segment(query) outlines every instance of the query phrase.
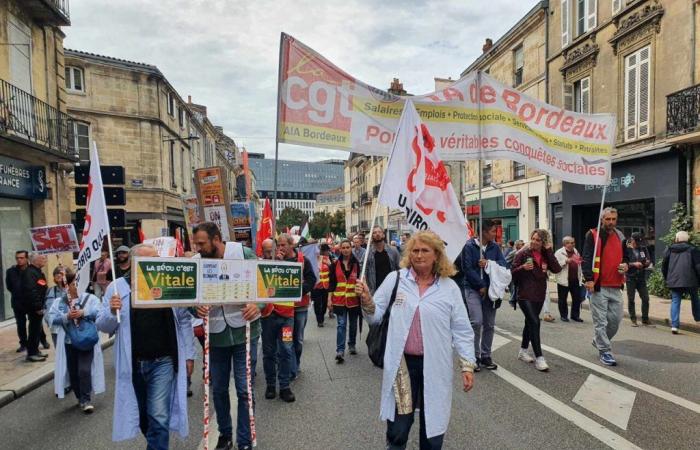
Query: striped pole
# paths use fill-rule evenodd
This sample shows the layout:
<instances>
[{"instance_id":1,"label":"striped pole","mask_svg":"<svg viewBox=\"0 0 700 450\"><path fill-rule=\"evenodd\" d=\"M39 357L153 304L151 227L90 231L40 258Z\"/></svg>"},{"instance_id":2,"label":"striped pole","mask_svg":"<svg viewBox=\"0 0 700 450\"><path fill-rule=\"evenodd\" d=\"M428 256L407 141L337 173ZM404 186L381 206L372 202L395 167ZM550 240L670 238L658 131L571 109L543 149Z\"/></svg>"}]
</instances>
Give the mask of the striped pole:
<instances>
[{"instance_id":1,"label":"striped pole","mask_svg":"<svg viewBox=\"0 0 700 450\"><path fill-rule=\"evenodd\" d=\"M253 404L253 398L251 360L251 332L250 321L246 321L246 376L247 386L248 408L252 446L256 447L257 443L254 411Z\"/></svg>"},{"instance_id":2,"label":"striped pole","mask_svg":"<svg viewBox=\"0 0 700 450\"><path fill-rule=\"evenodd\" d=\"M204 406L203 429L204 450L209 450L209 424L210 420L209 409L209 382L210 380L209 369L209 312L203 317L204 335L205 339L204 344Z\"/></svg>"}]
</instances>

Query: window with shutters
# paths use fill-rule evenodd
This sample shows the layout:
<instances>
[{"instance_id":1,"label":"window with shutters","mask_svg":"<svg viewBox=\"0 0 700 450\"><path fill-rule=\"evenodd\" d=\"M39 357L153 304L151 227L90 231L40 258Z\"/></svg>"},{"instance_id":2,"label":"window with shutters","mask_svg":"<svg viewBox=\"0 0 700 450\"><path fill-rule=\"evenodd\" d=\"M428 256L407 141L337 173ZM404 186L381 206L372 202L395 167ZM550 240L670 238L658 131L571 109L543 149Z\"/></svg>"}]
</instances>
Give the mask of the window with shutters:
<instances>
[{"instance_id":1,"label":"window with shutters","mask_svg":"<svg viewBox=\"0 0 700 450\"><path fill-rule=\"evenodd\" d=\"M513 179L516 180L524 179L526 176L526 168L525 164L518 162L513 162Z\"/></svg>"},{"instance_id":2,"label":"window with shutters","mask_svg":"<svg viewBox=\"0 0 700 450\"><path fill-rule=\"evenodd\" d=\"M522 84L523 82L524 58L523 49L522 45L517 48L513 51L514 57L514 82L513 86L516 87Z\"/></svg>"},{"instance_id":3,"label":"window with shutters","mask_svg":"<svg viewBox=\"0 0 700 450\"><path fill-rule=\"evenodd\" d=\"M561 0L561 25L562 47L568 46L571 42L571 34L573 29L574 38L581 36L597 27L597 0Z\"/></svg>"},{"instance_id":4,"label":"window with shutters","mask_svg":"<svg viewBox=\"0 0 700 450\"><path fill-rule=\"evenodd\" d=\"M622 8L623 4L623 0L611 0L612 4L612 14L614 15L618 13Z\"/></svg>"},{"instance_id":5,"label":"window with shutters","mask_svg":"<svg viewBox=\"0 0 700 450\"><path fill-rule=\"evenodd\" d=\"M569 4L570 0L561 0L561 9L560 7L561 15L561 27L562 49L570 44L570 38L569 29L570 17Z\"/></svg>"},{"instance_id":6,"label":"window with shutters","mask_svg":"<svg viewBox=\"0 0 700 450\"><path fill-rule=\"evenodd\" d=\"M181 157L180 162L181 168L181 172L182 188L183 192L187 192L187 185L186 181L187 179L187 175L186 166L187 168L186 159L186 152L185 148L181 148Z\"/></svg>"},{"instance_id":7,"label":"window with shutters","mask_svg":"<svg viewBox=\"0 0 700 450\"><path fill-rule=\"evenodd\" d=\"M79 162L82 163L89 164L89 147L90 143L89 134L89 124L83 122L75 121L73 124L73 138L69 143L69 147L72 153L77 154L79 158Z\"/></svg>"},{"instance_id":8,"label":"window with shutters","mask_svg":"<svg viewBox=\"0 0 700 450\"><path fill-rule=\"evenodd\" d=\"M591 102L590 77L586 77L572 83L564 83L563 90L564 108L567 110L582 113L592 113Z\"/></svg>"},{"instance_id":9,"label":"window with shutters","mask_svg":"<svg viewBox=\"0 0 700 450\"><path fill-rule=\"evenodd\" d=\"M181 129L184 129L185 121L185 112L184 107L180 106L178 109L178 117L179 125Z\"/></svg>"},{"instance_id":10,"label":"window with shutters","mask_svg":"<svg viewBox=\"0 0 700 450\"><path fill-rule=\"evenodd\" d=\"M625 57L624 92L624 141L629 141L645 137L650 134L650 67L650 46L647 46Z\"/></svg>"},{"instance_id":11,"label":"window with shutters","mask_svg":"<svg viewBox=\"0 0 700 450\"><path fill-rule=\"evenodd\" d=\"M489 162L485 162L483 167L482 168L482 186L487 187L491 185L492 183L492 165L490 161Z\"/></svg>"},{"instance_id":12,"label":"window with shutters","mask_svg":"<svg viewBox=\"0 0 700 450\"><path fill-rule=\"evenodd\" d=\"M169 149L170 153L170 170L171 188L177 188L176 175L175 147L175 141L169 141L170 147Z\"/></svg>"},{"instance_id":13,"label":"window with shutters","mask_svg":"<svg viewBox=\"0 0 700 450\"><path fill-rule=\"evenodd\" d=\"M175 104L175 100L174 96L172 92L168 92L167 95L167 106L166 104L168 116L169 115L174 117Z\"/></svg>"},{"instance_id":14,"label":"window with shutters","mask_svg":"<svg viewBox=\"0 0 700 450\"><path fill-rule=\"evenodd\" d=\"M76 67L69 66L65 68L65 88L70 91L81 92L85 92L84 85L84 75L83 69Z\"/></svg>"}]
</instances>

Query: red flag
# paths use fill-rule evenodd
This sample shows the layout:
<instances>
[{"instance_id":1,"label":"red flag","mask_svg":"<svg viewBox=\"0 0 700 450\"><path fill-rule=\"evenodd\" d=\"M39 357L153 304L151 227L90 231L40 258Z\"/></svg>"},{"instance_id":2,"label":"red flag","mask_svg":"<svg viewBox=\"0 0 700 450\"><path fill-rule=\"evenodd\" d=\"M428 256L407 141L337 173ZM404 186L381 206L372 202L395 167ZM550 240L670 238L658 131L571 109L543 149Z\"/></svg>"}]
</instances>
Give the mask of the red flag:
<instances>
[{"instance_id":1,"label":"red flag","mask_svg":"<svg viewBox=\"0 0 700 450\"><path fill-rule=\"evenodd\" d=\"M184 248L181 236L181 228L177 227L175 231L176 251L176 256L181 258L184 254Z\"/></svg>"},{"instance_id":2,"label":"red flag","mask_svg":"<svg viewBox=\"0 0 700 450\"><path fill-rule=\"evenodd\" d=\"M142 229L142 225L140 221L139 220L138 229L139 242L142 243L145 241L145 235Z\"/></svg>"},{"instance_id":3,"label":"red flag","mask_svg":"<svg viewBox=\"0 0 700 450\"><path fill-rule=\"evenodd\" d=\"M272 238L274 234L273 229L273 217L272 210L269 199L266 198L263 210L259 229L258 229L256 237L256 254L260 257L262 257L262 243L265 239Z\"/></svg>"}]
</instances>

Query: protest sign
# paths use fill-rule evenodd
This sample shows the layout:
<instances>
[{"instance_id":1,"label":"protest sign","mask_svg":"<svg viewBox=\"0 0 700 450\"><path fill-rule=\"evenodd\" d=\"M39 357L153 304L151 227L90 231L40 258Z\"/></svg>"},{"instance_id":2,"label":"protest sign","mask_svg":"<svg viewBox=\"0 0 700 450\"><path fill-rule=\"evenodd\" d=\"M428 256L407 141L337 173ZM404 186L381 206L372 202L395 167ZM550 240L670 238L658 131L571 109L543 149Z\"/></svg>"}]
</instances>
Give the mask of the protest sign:
<instances>
[{"instance_id":1,"label":"protest sign","mask_svg":"<svg viewBox=\"0 0 700 450\"><path fill-rule=\"evenodd\" d=\"M158 237L144 240L143 244L148 244L154 246L157 252L160 257L173 257L177 256L177 240L173 237Z\"/></svg>"},{"instance_id":2,"label":"protest sign","mask_svg":"<svg viewBox=\"0 0 700 450\"><path fill-rule=\"evenodd\" d=\"M247 303L255 300L255 286L254 282L256 261L252 260L210 259L202 259L202 284L200 304L224 304Z\"/></svg>"},{"instance_id":3,"label":"protest sign","mask_svg":"<svg viewBox=\"0 0 700 450\"><path fill-rule=\"evenodd\" d=\"M30 228L30 234L34 251L40 254L49 254L69 252L77 252L80 250L75 229L73 224L64 224L41 227Z\"/></svg>"},{"instance_id":4,"label":"protest sign","mask_svg":"<svg viewBox=\"0 0 700 450\"><path fill-rule=\"evenodd\" d=\"M202 222L200 215L200 210L198 202L196 195L187 195L182 197L183 206L185 222L187 229L190 230L194 227L198 225Z\"/></svg>"},{"instance_id":5,"label":"protest sign","mask_svg":"<svg viewBox=\"0 0 700 450\"><path fill-rule=\"evenodd\" d=\"M132 306L136 308L183 306L189 306L198 303L198 296L200 265L200 260L188 258L160 258L134 257L132 261Z\"/></svg>"},{"instance_id":6,"label":"protest sign","mask_svg":"<svg viewBox=\"0 0 700 450\"><path fill-rule=\"evenodd\" d=\"M200 219L206 222L214 222L219 227L223 240L230 240L231 236L229 231L233 228L233 224L228 196L226 172L223 167L216 167L202 168L195 170L195 183L197 194L198 203L200 208Z\"/></svg>"},{"instance_id":7,"label":"protest sign","mask_svg":"<svg viewBox=\"0 0 700 450\"><path fill-rule=\"evenodd\" d=\"M355 79L319 54L285 33L282 38L278 115L279 142L344 150L371 155L388 156L405 103L410 98L423 122L430 128L437 149L443 160L508 159L524 163L556 178L579 184L607 184L610 177L611 156L616 134L616 120L613 114L581 114L542 102L501 83L484 73L471 72L447 88L429 94L413 96L398 96Z\"/></svg>"},{"instance_id":8,"label":"protest sign","mask_svg":"<svg viewBox=\"0 0 700 450\"><path fill-rule=\"evenodd\" d=\"M231 237L227 212L227 208L224 206L205 206L203 209L203 217L205 222L212 222L217 225L221 233L223 241L231 240Z\"/></svg>"},{"instance_id":9,"label":"protest sign","mask_svg":"<svg viewBox=\"0 0 700 450\"><path fill-rule=\"evenodd\" d=\"M302 264L293 262L269 261L262 260L257 262L256 279L257 277L257 302L279 302L290 301L297 302L301 300L302 292Z\"/></svg>"},{"instance_id":10,"label":"protest sign","mask_svg":"<svg viewBox=\"0 0 700 450\"><path fill-rule=\"evenodd\" d=\"M234 202L230 204L231 210L233 226L237 228L251 228L251 212L250 208L251 204L248 202Z\"/></svg>"}]
</instances>

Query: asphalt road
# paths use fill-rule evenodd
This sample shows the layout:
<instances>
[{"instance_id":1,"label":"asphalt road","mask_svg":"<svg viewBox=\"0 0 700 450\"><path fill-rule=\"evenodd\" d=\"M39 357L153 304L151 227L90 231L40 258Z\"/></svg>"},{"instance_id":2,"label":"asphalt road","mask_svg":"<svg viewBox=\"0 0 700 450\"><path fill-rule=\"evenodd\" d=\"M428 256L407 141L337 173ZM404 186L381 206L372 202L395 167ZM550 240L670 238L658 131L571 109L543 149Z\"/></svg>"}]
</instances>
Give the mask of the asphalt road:
<instances>
[{"instance_id":1,"label":"asphalt road","mask_svg":"<svg viewBox=\"0 0 700 450\"><path fill-rule=\"evenodd\" d=\"M641 448L648 449L697 449L700 417L700 336L688 333L673 337L668 328L632 328L626 320L614 342L614 351L619 363L617 368L606 368L598 363L596 350L591 346L592 327L588 311L583 312L584 323L543 323L542 336L551 372L539 373L533 366L516 360L523 316L505 305L498 313L494 359L500 366L496 372L483 371L476 375L475 389L469 394L462 393L456 376L451 420L444 444L445 449L483 448L518 449L532 448L555 449ZM264 381L260 360L256 382L258 448L287 450L300 449L383 449L385 425L378 420L381 371L370 364L364 344L358 346L361 355L348 357L342 366L334 363L335 321L327 322L325 328L317 328L313 318L307 326L301 376L292 385L298 400L292 404L263 399ZM0 409L0 429L4 430L0 443L1 449L117 449L146 448L143 438L123 443L110 442L114 375L111 349L106 352L107 393L96 398L94 415L85 416L77 410L72 396L61 401L53 397L51 383ZM171 438L171 449L200 449L202 384L197 381L190 404L190 437L187 441ZM417 448L417 419L409 448Z\"/></svg>"}]
</instances>

